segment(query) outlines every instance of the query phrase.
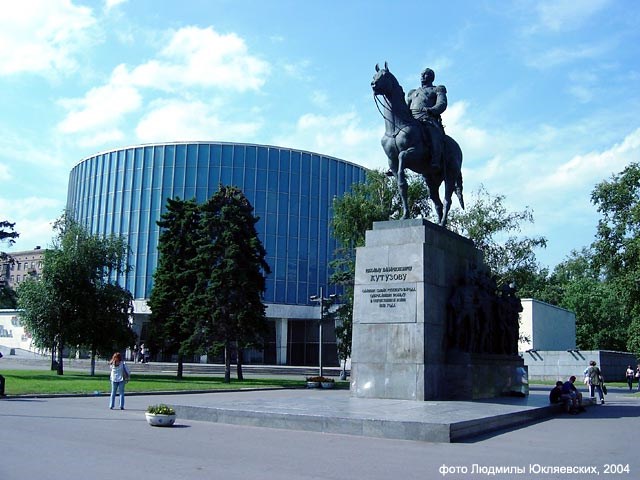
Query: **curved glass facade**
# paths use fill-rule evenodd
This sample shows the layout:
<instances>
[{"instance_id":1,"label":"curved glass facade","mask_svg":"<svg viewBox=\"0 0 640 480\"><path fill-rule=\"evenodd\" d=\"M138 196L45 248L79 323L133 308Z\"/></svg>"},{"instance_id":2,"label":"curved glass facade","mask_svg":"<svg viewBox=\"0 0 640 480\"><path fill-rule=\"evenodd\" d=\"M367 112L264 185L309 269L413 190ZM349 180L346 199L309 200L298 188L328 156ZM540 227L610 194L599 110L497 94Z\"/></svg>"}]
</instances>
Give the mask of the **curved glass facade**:
<instances>
[{"instance_id":1,"label":"curved glass facade","mask_svg":"<svg viewBox=\"0 0 640 480\"><path fill-rule=\"evenodd\" d=\"M362 167L335 158L309 152L277 147L250 144L203 142L180 142L136 146L108 151L83 159L71 170L67 203L67 210L93 234L124 235L131 249L131 272L119 279L119 284L131 291L135 299L146 299L150 296L156 266L159 231L157 224L168 198L194 199L201 204L217 191L220 184L237 186L246 194L260 220L256 226L267 253L267 259L272 271L267 280L265 303L288 305L309 305L309 297L318 293L321 285L328 294L333 292L328 284L329 264L336 247L335 240L330 235L329 221L332 213L332 200L349 190L351 184L365 181L366 170Z\"/></svg>"}]
</instances>

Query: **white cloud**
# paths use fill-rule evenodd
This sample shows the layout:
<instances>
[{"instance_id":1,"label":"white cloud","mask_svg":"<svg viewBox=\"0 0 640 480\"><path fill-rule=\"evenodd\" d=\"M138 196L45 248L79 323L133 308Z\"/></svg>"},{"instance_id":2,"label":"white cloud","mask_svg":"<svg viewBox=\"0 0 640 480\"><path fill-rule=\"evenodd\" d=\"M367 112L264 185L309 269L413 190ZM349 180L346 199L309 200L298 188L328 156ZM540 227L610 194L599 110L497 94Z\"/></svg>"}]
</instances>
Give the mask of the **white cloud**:
<instances>
[{"instance_id":1,"label":"white cloud","mask_svg":"<svg viewBox=\"0 0 640 480\"><path fill-rule=\"evenodd\" d=\"M73 72L77 67L75 55L89 43L93 42L92 36L96 34L96 21L90 8L74 5L70 1L60 0L23 0L19 2L3 2L0 18L0 75L6 75L27 72L42 74Z\"/></svg>"},{"instance_id":2,"label":"white cloud","mask_svg":"<svg viewBox=\"0 0 640 480\"><path fill-rule=\"evenodd\" d=\"M129 0L105 0L105 10L108 11L118 6L127 2Z\"/></svg>"},{"instance_id":3,"label":"white cloud","mask_svg":"<svg viewBox=\"0 0 640 480\"><path fill-rule=\"evenodd\" d=\"M124 114L137 110L142 105L142 99L137 89L129 85L116 83L111 83L104 86L91 89L82 99L63 99L59 103L70 111L64 120L57 126L62 133L75 133L94 130L116 124Z\"/></svg>"},{"instance_id":4,"label":"white cloud","mask_svg":"<svg viewBox=\"0 0 640 480\"><path fill-rule=\"evenodd\" d=\"M15 223L14 230L20 234L11 248L3 246L4 251L17 251L33 249L36 245L47 246L42 244L44 238L47 242L53 235L52 223L56 218L47 218L43 213L51 210L55 211L57 215L61 214L65 204L57 199L42 197L12 198L4 198L0 197L0 211L5 212L2 218Z\"/></svg>"},{"instance_id":5,"label":"white cloud","mask_svg":"<svg viewBox=\"0 0 640 480\"><path fill-rule=\"evenodd\" d=\"M547 0L545 1L537 1L535 6L538 17L538 21L535 28L558 32L572 30L579 27L587 20L598 14L608 6L612 2L609 0L581 0L579 3L574 0Z\"/></svg>"},{"instance_id":6,"label":"white cloud","mask_svg":"<svg viewBox=\"0 0 640 480\"><path fill-rule=\"evenodd\" d=\"M574 62L580 60L600 59L612 46L607 42L602 42L598 44L592 44L576 45L569 47L560 47L544 49L541 53L533 53L525 59L526 65L540 69L545 69Z\"/></svg>"},{"instance_id":7,"label":"white cloud","mask_svg":"<svg viewBox=\"0 0 640 480\"><path fill-rule=\"evenodd\" d=\"M10 128L0 124L0 129L3 133L0 137L0 151L3 159L12 161L14 166L17 165L21 168L27 164L36 166L40 168L57 168L64 165L64 160L56 153L51 149L43 146L43 140L41 137L39 142L34 142L30 141L29 134L23 131L15 131Z\"/></svg>"},{"instance_id":8,"label":"white cloud","mask_svg":"<svg viewBox=\"0 0 640 480\"><path fill-rule=\"evenodd\" d=\"M620 172L631 162L640 162L640 127L625 137L623 141L602 152L590 152L584 155L576 155L567 162L560 165L546 176L528 184L527 188L536 191L553 191L592 187L598 182L612 174Z\"/></svg>"},{"instance_id":9,"label":"white cloud","mask_svg":"<svg viewBox=\"0 0 640 480\"><path fill-rule=\"evenodd\" d=\"M276 137L272 143L279 145L317 152L343 159L371 168L385 168L387 164L385 155L381 148L379 140L385 131L381 122L380 128L371 129L360 127L360 117L352 111L331 116L314 114L305 114L300 117L289 135Z\"/></svg>"},{"instance_id":10,"label":"white cloud","mask_svg":"<svg viewBox=\"0 0 640 480\"><path fill-rule=\"evenodd\" d=\"M136 129L136 135L141 142L167 141L208 140L214 138L233 138L238 140L251 138L260 127L258 122L235 123L222 120L217 114L219 110L214 106L198 101L190 102L177 100L157 101L152 107L151 111L141 119Z\"/></svg>"},{"instance_id":11,"label":"white cloud","mask_svg":"<svg viewBox=\"0 0 640 480\"><path fill-rule=\"evenodd\" d=\"M0 164L0 181L6 181L11 179L11 174L8 166L3 164Z\"/></svg>"},{"instance_id":12,"label":"white cloud","mask_svg":"<svg viewBox=\"0 0 640 480\"><path fill-rule=\"evenodd\" d=\"M213 87L239 91L256 90L263 86L270 69L268 63L250 54L243 39L233 33L225 35L219 34L212 28L185 27L175 32L166 47L159 53L158 57L136 67L130 72L131 82L137 86L153 88L169 91L183 87Z\"/></svg>"},{"instance_id":13,"label":"white cloud","mask_svg":"<svg viewBox=\"0 0 640 480\"><path fill-rule=\"evenodd\" d=\"M496 138L480 128L474 126L469 122L468 103L464 101L461 101L450 104L442 116L447 134L456 140L463 148L464 158L480 158L485 157L495 151Z\"/></svg>"},{"instance_id":14,"label":"white cloud","mask_svg":"<svg viewBox=\"0 0 640 480\"><path fill-rule=\"evenodd\" d=\"M114 128L109 129L104 129L92 133L88 135L84 135L78 138L76 142L79 147L95 147L108 144L119 144L125 137L124 133L120 129Z\"/></svg>"},{"instance_id":15,"label":"white cloud","mask_svg":"<svg viewBox=\"0 0 640 480\"><path fill-rule=\"evenodd\" d=\"M256 90L262 86L269 71L269 64L249 54L244 41L235 34L222 35L209 28L186 27L173 33L166 46L158 53L157 57L132 68L122 64L114 69L107 84L90 89L82 98L66 99L58 101L68 112L66 116L58 125L59 132L70 134L79 134L83 136L78 142L84 146L95 146L103 143L122 139L121 124L125 116L138 111L143 107L153 109L139 122L136 132L139 138L149 141L166 138L195 139L209 138L213 135L231 134L250 135L258 128L255 122L228 124L221 122L212 111L214 100L205 102L196 99L206 94L206 89L216 88L234 91ZM158 90L176 95L172 100L164 100L162 105L145 105L145 96L152 99Z\"/></svg>"}]
</instances>

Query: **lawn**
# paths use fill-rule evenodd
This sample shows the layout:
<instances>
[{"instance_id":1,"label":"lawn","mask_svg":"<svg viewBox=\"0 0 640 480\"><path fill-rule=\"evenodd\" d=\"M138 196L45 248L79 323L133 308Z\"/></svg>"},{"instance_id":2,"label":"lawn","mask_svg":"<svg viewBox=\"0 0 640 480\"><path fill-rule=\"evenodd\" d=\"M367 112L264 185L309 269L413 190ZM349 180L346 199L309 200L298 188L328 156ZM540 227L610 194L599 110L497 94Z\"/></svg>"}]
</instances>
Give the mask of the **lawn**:
<instances>
[{"instance_id":1,"label":"lawn","mask_svg":"<svg viewBox=\"0 0 640 480\"><path fill-rule=\"evenodd\" d=\"M54 394L102 394L110 392L109 373L98 372L93 376L83 372L68 371L60 377L55 371L31 370L2 370L1 373L6 379L5 394L9 396L14 395L39 394L43 395ZM252 388L272 388L283 387L288 388L305 387L305 379L249 379L242 381L232 379L230 383L224 383L223 377L205 376L186 376L180 380L174 375L154 374L135 375L135 372L126 387L126 392L191 391Z\"/></svg>"}]
</instances>

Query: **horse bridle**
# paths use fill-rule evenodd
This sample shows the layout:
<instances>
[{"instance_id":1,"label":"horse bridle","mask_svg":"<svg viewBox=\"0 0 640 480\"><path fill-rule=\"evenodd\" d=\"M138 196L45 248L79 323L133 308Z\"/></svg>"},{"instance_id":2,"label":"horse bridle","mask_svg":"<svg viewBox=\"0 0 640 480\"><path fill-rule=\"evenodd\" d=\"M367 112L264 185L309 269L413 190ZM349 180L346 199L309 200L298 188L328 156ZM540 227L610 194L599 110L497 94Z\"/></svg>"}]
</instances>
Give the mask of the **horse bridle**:
<instances>
[{"instance_id":1,"label":"horse bridle","mask_svg":"<svg viewBox=\"0 0 640 480\"><path fill-rule=\"evenodd\" d=\"M392 110L390 103L385 94L376 94L374 91L373 95L374 101L379 112L385 121L392 123L395 134L390 135L385 132L385 136L389 137L394 138L408 126L408 124L396 130L396 125L394 116L390 119L386 117L384 113L381 109L380 106L382 102L376 97L383 96L385 101L387 110L391 112Z\"/></svg>"}]
</instances>

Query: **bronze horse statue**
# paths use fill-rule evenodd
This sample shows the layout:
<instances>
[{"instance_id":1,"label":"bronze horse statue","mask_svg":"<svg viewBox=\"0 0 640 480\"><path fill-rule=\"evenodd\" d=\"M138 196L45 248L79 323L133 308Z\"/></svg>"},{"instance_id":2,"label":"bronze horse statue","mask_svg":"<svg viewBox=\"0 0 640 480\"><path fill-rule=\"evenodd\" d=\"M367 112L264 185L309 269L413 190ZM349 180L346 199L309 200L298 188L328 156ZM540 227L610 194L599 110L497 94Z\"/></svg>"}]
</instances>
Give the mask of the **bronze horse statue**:
<instances>
[{"instance_id":1,"label":"bronze horse statue","mask_svg":"<svg viewBox=\"0 0 640 480\"><path fill-rule=\"evenodd\" d=\"M390 169L397 181L403 208L403 218L409 218L408 193L408 185L405 173L406 168L423 176L429 191L429 196L435 207L438 217L438 223L442 226L446 226L448 213L451 206L452 195L455 191L462 208L465 208L462 192L462 152L457 142L448 135L444 135L444 146L442 156L441 169L432 166L427 135L419 121L414 118L406 102L404 92L396 78L389 70L386 61L384 68L375 67L376 72L371 83L375 99L385 121L385 133L381 140L382 146L388 158ZM443 180L445 185L444 205L440 198L439 189ZM383 96L383 101L378 101L378 96Z\"/></svg>"}]
</instances>

